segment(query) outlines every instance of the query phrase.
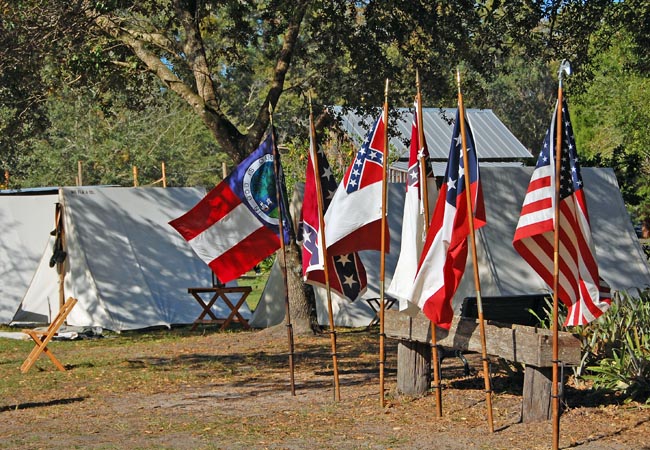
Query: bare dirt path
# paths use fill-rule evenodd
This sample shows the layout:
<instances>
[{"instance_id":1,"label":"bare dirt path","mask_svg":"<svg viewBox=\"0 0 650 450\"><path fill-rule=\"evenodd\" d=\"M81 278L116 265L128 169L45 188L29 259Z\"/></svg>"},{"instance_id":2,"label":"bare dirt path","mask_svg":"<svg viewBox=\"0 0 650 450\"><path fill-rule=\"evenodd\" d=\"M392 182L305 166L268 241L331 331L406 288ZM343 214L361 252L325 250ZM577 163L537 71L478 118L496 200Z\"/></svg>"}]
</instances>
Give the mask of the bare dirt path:
<instances>
[{"instance_id":1,"label":"bare dirt path","mask_svg":"<svg viewBox=\"0 0 650 450\"><path fill-rule=\"evenodd\" d=\"M7 346L0 355L0 372L4 379L0 404L0 448L22 449L59 448L279 449L545 449L551 447L551 423L518 424L521 398L521 378L508 376L493 363L495 433L488 433L482 379L475 371L482 366L470 355L474 374L464 378L459 360L450 358L444 361L443 418L435 417L434 396L412 399L395 395L395 343L387 340L386 407L379 406L377 332L339 332L338 336L342 401L334 402L329 336L296 336L296 397L290 393L286 334L265 332L195 333L156 332L145 336L118 336L93 341L55 342L52 350L70 369L64 373L55 372L50 362L44 358L26 375L15 374L29 349L28 342ZM592 449L650 449L650 410L637 404L618 405L615 397L567 387L568 409L561 419L561 448Z\"/></svg>"}]
</instances>

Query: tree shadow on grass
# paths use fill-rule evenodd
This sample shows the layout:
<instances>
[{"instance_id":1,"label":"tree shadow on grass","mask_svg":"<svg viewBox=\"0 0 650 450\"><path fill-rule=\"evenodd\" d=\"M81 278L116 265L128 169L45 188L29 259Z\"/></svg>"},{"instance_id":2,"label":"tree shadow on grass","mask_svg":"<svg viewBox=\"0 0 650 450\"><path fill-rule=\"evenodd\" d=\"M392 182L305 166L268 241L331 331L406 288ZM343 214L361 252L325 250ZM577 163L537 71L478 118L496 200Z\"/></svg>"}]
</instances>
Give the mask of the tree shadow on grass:
<instances>
[{"instance_id":1,"label":"tree shadow on grass","mask_svg":"<svg viewBox=\"0 0 650 450\"><path fill-rule=\"evenodd\" d=\"M29 409L32 408L49 407L47 406L63 405L70 404L83 401L88 397L74 397L72 398L58 399L42 402L33 402L21 403L13 405L0 406L0 412Z\"/></svg>"}]
</instances>

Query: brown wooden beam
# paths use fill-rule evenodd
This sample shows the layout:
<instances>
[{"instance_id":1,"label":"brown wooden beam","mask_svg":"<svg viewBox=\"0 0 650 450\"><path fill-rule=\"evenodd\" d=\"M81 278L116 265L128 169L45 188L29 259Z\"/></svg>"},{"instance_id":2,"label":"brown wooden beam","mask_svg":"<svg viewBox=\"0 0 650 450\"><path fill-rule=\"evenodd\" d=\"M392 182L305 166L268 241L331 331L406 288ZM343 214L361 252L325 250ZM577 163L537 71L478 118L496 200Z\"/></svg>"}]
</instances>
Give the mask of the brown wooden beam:
<instances>
[{"instance_id":1,"label":"brown wooden beam","mask_svg":"<svg viewBox=\"0 0 650 450\"><path fill-rule=\"evenodd\" d=\"M486 321L486 335L487 353L510 361L538 367L552 367L552 334L551 330L519 325L507 324L491 321ZM385 315L385 333L388 338L415 341L425 343L431 343L431 332L430 321L421 312L414 318L394 310L386 310ZM462 351L481 352L481 346L478 320L463 318L455 316L449 331L438 328L437 335L437 345ZM579 365L581 358L581 344L579 338L571 333L559 332L559 360L568 365Z\"/></svg>"}]
</instances>

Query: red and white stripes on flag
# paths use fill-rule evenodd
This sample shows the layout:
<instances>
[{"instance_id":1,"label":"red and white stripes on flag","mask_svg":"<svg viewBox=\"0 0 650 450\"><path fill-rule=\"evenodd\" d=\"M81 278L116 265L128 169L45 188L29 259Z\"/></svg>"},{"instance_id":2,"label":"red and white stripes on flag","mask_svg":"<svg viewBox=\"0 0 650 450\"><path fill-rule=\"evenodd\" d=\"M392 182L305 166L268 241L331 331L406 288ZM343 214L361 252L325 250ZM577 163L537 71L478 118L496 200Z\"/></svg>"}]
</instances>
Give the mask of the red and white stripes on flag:
<instances>
[{"instance_id":1,"label":"red and white stripes on flag","mask_svg":"<svg viewBox=\"0 0 650 450\"><path fill-rule=\"evenodd\" d=\"M227 282L237 278L279 248L281 244L279 236L279 217L282 217L285 242L289 242L291 234L291 222L287 215L286 200L284 191L282 170L272 134L273 129L260 146L235 168L233 172L207 194L201 201L185 214L169 222L191 246L195 252L213 271L221 282ZM279 189L282 206L278 205L277 195ZM279 179L274 175L277 170Z\"/></svg>"},{"instance_id":2,"label":"red and white stripes on flag","mask_svg":"<svg viewBox=\"0 0 650 450\"><path fill-rule=\"evenodd\" d=\"M359 256L357 252L327 257L328 280L325 279L324 254L322 234L324 230L320 230L320 223L319 202L323 209L323 213L327 211L333 196L337 189L337 183L323 151L319 149L314 141L314 131L311 135L309 154L306 171L305 189L301 213L302 259L303 274L305 282L316 286L327 287L328 281L330 289L342 297L352 301L362 296L367 287L367 274ZM318 173L315 172L318 165Z\"/></svg>"},{"instance_id":3,"label":"red and white stripes on flag","mask_svg":"<svg viewBox=\"0 0 650 450\"><path fill-rule=\"evenodd\" d=\"M611 301L610 289L606 282L599 277L579 163L567 103L562 104L562 141L560 174L559 237L559 262L558 297L568 308L565 326L583 325L597 318L609 308ZM554 231L556 222L555 213L555 145L557 105L526 194L512 245L550 287L554 285Z\"/></svg>"},{"instance_id":4,"label":"red and white stripes on flag","mask_svg":"<svg viewBox=\"0 0 650 450\"><path fill-rule=\"evenodd\" d=\"M465 127L465 138L468 162L463 159L462 143L460 129L460 111L457 111L445 176L428 231L422 254L410 297L412 302L417 303L424 313L433 323L442 328L449 329L453 318L452 300L465 270L468 251L468 236L470 232L470 214L473 215L474 228L478 229L486 224L485 211L479 173L479 168L473 136L468 122ZM471 207L471 212L467 206L464 168L468 163Z\"/></svg>"},{"instance_id":5,"label":"red and white stripes on flag","mask_svg":"<svg viewBox=\"0 0 650 450\"><path fill-rule=\"evenodd\" d=\"M425 138L420 144L419 129L423 121L417 115L418 107L416 102L413 118L409 159L409 166L407 174L406 189L402 226L400 255L391 282L386 292L399 300L401 311L415 314L420 309L410 301L410 296L425 240L425 221L429 221L431 217L424 217L424 201L427 201L429 205L433 205L437 196L437 189L433 172L429 159L429 153ZM425 167L428 200L423 198L423 184L421 180L422 170L420 162L421 155L426 162Z\"/></svg>"},{"instance_id":6,"label":"red and white stripes on flag","mask_svg":"<svg viewBox=\"0 0 650 450\"><path fill-rule=\"evenodd\" d=\"M325 214L325 235L329 255L341 255L363 250L381 250L382 196L384 173L384 167L385 129L383 114L376 121L370 130L339 185ZM389 233L386 233L385 249L388 254Z\"/></svg>"}]
</instances>

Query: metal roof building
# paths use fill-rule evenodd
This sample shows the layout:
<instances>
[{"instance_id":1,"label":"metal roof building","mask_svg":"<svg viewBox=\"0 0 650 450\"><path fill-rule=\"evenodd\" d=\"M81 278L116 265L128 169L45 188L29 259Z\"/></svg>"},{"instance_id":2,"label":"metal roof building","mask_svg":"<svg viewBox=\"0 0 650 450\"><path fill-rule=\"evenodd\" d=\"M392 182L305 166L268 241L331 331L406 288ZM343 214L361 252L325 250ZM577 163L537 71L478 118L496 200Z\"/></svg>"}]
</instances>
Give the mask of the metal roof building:
<instances>
[{"instance_id":1,"label":"metal roof building","mask_svg":"<svg viewBox=\"0 0 650 450\"><path fill-rule=\"evenodd\" d=\"M467 119L474 136L478 158L483 165L522 166L522 159L533 158L531 154L490 109L466 109ZM456 112L456 108L423 108L424 131L434 171L437 175L444 173L448 157ZM398 119L389 116L389 128L394 135L390 138L390 152L399 158L391 167L391 171L396 173L391 174L392 181L400 181L400 173L405 173L407 169L413 112L413 108L397 108ZM361 143L376 117L359 115L353 111L343 112L342 107L334 107L333 111L340 119L341 128L355 143Z\"/></svg>"}]
</instances>

